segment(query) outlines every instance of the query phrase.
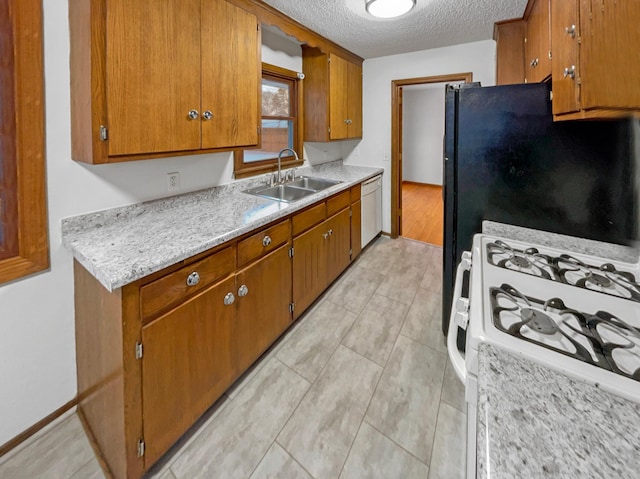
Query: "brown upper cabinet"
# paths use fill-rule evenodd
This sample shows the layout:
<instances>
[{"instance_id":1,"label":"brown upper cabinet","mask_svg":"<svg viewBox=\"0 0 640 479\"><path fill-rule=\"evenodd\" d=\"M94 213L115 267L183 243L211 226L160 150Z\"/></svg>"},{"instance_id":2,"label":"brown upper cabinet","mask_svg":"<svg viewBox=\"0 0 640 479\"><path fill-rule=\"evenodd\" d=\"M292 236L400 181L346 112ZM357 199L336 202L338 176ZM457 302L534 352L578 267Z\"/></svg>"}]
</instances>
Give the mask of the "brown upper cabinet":
<instances>
[{"instance_id":1,"label":"brown upper cabinet","mask_svg":"<svg viewBox=\"0 0 640 479\"><path fill-rule=\"evenodd\" d=\"M527 7L525 14L526 29L525 40L525 82L534 83L543 81L551 75L551 54L550 15L550 0L533 0Z\"/></svg>"},{"instance_id":2,"label":"brown upper cabinet","mask_svg":"<svg viewBox=\"0 0 640 479\"><path fill-rule=\"evenodd\" d=\"M523 58L525 74L520 81L533 82L546 81L551 73L554 120L595 119L622 117L640 112L640 83L633 80L640 76L640 3L629 1L608 2L600 0L530 0L524 18L495 23L494 38L497 43L497 84L518 83L520 63L519 58ZM523 51L520 44L519 21L526 21L526 43ZM550 17L551 48L545 46L545 27L541 27Z\"/></svg>"},{"instance_id":3,"label":"brown upper cabinet","mask_svg":"<svg viewBox=\"0 0 640 479\"><path fill-rule=\"evenodd\" d=\"M496 22L494 26L494 39L496 42L496 85L518 84L524 82L525 72L524 57L525 59L524 44L526 25L524 19L513 19L500 22Z\"/></svg>"},{"instance_id":4,"label":"brown upper cabinet","mask_svg":"<svg viewBox=\"0 0 640 479\"><path fill-rule=\"evenodd\" d=\"M259 144L261 47L259 22L255 15L225 0L167 0L159 3L142 0L70 0L72 112L72 156L74 160L90 163L106 163L254 146Z\"/></svg>"},{"instance_id":5,"label":"brown upper cabinet","mask_svg":"<svg viewBox=\"0 0 640 479\"><path fill-rule=\"evenodd\" d=\"M305 140L323 142L362 137L362 64L353 62L333 53L326 54L317 48L303 47L303 69L305 76L304 96L305 106L304 118L305 122Z\"/></svg>"},{"instance_id":6,"label":"brown upper cabinet","mask_svg":"<svg viewBox=\"0 0 640 479\"><path fill-rule=\"evenodd\" d=\"M640 106L640 54L640 1L552 0L552 38L554 50L552 86L554 94L553 103L553 112L555 120L617 117L628 116L632 111L639 112Z\"/></svg>"}]
</instances>

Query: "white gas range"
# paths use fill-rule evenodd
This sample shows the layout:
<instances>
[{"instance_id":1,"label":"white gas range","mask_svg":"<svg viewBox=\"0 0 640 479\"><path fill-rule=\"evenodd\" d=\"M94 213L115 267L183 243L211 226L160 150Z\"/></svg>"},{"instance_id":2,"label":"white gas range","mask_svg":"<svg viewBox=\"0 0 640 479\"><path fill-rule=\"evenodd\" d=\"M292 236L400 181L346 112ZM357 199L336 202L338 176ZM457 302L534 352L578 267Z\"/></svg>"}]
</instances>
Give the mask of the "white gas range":
<instances>
[{"instance_id":1,"label":"white gas range","mask_svg":"<svg viewBox=\"0 0 640 479\"><path fill-rule=\"evenodd\" d=\"M475 235L471 252L465 252L457 271L448 341L449 356L456 372L464 384L468 410L467 477L475 477L477 381L478 367L478 344L485 342L636 402L640 400L640 266L560 250L487 235ZM453 324L467 330L466 353L461 353L456 346L458 330ZM464 271L470 271L468 299L461 296Z\"/></svg>"}]
</instances>

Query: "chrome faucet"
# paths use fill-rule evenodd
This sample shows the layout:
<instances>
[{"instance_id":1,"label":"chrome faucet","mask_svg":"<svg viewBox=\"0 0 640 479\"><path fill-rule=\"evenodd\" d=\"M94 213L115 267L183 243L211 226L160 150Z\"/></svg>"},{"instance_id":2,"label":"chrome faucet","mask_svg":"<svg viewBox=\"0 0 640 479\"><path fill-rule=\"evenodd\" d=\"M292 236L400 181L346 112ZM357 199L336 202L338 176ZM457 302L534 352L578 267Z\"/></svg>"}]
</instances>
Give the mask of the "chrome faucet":
<instances>
[{"instance_id":1,"label":"chrome faucet","mask_svg":"<svg viewBox=\"0 0 640 479\"><path fill-rule=\"evenodd\" d=\"M289 151L294 154L293 155L296 161L300 160L299 159L297 153L292 149L287 147L280 150L278 154L278 160L277 167L278 165L277 180L277 184L282 184L281 165L281 157L285 151Z\"/></svg>"}]
</instances>

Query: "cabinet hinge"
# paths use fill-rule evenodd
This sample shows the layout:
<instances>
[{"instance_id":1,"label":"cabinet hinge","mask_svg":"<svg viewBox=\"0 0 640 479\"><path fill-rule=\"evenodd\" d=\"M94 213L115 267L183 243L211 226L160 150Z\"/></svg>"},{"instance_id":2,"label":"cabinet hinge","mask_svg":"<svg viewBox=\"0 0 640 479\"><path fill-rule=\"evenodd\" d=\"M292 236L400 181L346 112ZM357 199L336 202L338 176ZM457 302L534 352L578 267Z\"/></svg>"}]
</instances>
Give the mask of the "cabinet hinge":
<instances>
[{"instance_id":1,"label":"cabinet hinge","mask_svg":"<svg viewBox=\"0 0 640 479\"><path fill-rule=\"evenodd\" d=\"M552 51L548 51L548 59L551 60L552 60Z\"/></svg>"},{"instance_id":2,"label":"cabinet hinge","mask_svg":"<svg viewBox=\"0 0 640 479\"><path fill-rule=\"evenodd\" d=\"M135 349L135 355L136 359L142 359L143 355L143 346L141 342L136 342Z\"/></svg>"},{"instance_id":3,"label":"cabinet hinge","mask_svg":"<svg viewBox=\"0 0 640 479\"><path fill-rule=\"evenodd\" d=\"M291 302L289 305L289 309L290 313L293 313L295 309L295 302Z\"/></svg>"},{"instance_id":4,"label":"cabinet hinge","mask_svg":"<svg viewBox=\"0 0 640 479\"><path fill-rule=\"evenodd\" d=\"M349 217L352 217L353 216L353 212L352 207L349 212Z\"/></svg>"},{"instance_id":5,"label":"cabinet hinge","mask_svg":"<svg viewBox=\"0 0 640 479\"><path fill-rule=\"evenodd\" d=\"M100 138L101 141L106 141L108 138L108 131L106 127L102 125L101 125L99 130Z\"/></svg>"},{"instance_id":6,"label":"cabinet hinge","mask_svg":"<svg viewBox=\"0 0 640 479\"><path fill-rule=\"evenodd\" d=\"M331 129L329 126L328 131L328 133L331 133Z\"/></svg>"},{"instance_id":7,"label":"cabinet hinge","mask_svg":"<svg viewBox=\"0 0 640 479\"><path fill-rule=\"evenodd\" d=\"M143 438L140 438L137 444L137 456L140 458L144 457L145 451L145 443Z\"/></svg>"},{"instance_id":8,"label":"cabinet hinge","mask_svg":"<svg viewBox=\"0 0 640 479\"><path fill-rule=\"evenodd\" d=\"M349 250L349 255L351 256L353 254L353 250L351 247Z\"/></svg>"},{"instance_id":9,"label":"cabinet hinge","mask_svg":"<svg viewBox=\"0 0 640 479\"><path fill-rule=\"evenodd\" d=\"M260 23L257 23L257 31L260 31Z\"/></svg>"},{"instance_id":10,"label":"cabinet hinge","mask_svg":"<svg viewBox=\"0 0 640 479\"><path fill-rule=\"evenodd\" d=\"M293 258L294 254L294 247L291 247L289 250L289 257L292 258Z\"/></svg>"},{"instance_id":11,"label":"cabinet hinge","mask_svg":"<svg viewBox=\"0 0 640 479\"><path fill-rule=\"evenodd\" d=\"M550 91L550 101L554 100L553 99L553 91Z\"/></svg>"}]
</instances>

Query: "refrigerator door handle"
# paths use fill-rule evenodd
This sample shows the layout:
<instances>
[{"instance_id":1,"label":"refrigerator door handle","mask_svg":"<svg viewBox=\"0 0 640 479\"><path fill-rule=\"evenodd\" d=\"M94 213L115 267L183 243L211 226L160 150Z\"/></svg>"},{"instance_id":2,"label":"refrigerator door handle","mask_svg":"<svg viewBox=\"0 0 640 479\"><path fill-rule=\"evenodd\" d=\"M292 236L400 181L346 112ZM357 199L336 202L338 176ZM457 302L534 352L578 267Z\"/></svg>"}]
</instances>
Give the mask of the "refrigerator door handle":
<instances>
[{"instance_id":1,"label":"refrigerator door handle","mask_svg":"<svg viewBox=\"0 0 640 479\"><path fill-rule=\"evenodd\" d=\"M472 264L470 251L465 251L462 255L461 261L457 267L453 298L453 305L451 311L449 326L447 337L447 348L450 360L456 374L463 384L465 384L467 373L465 362L465 358L459 350L457 346L458 326L466 331L468 323L469 299L462 297L462 287L464 272L470 270Z\"/></svg>"}]
</instances>

